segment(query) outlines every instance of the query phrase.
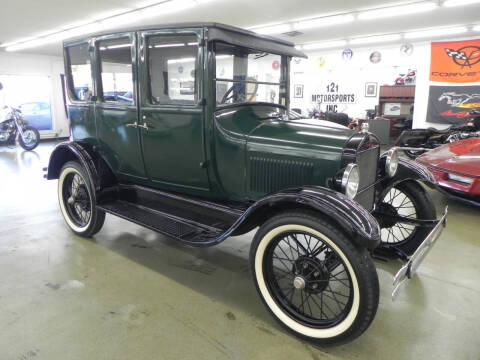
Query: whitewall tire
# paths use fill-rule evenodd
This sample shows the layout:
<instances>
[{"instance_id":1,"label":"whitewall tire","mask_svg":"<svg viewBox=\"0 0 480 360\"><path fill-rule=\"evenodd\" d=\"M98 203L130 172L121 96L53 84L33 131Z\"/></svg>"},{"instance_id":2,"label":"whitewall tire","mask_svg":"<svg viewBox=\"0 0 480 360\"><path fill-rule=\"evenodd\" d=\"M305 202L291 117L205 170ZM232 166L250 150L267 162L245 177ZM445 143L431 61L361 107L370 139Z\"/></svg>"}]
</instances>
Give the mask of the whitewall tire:
<instances>
[{"instance_id":1,"label":"whitewall tire","mask_svg":"<svg viewBox=\"0 0 480 360\"><path fill-rule=\"evenodd\" d=\"M105 218L105 213L95 207L95 200L91 184L86 173L80 164L74 161L69 161L61 169L58 181L58 196L60 208L65 221L72 231L78 235L86 237L90 237L99 231L103 225Z\"/></svg>"},{"instance_id":2,"label":"whitewall tire","mask_svg":"<svg viewBox=\"0 0 480 360\"><path fill-rule=\"evenodd\" d=\"M254 238L250 254L252 272L257 289L264 303L277 320L290 331L301 337L318 344L326 344L346 342L355 338L368 328L375 315L378 304L379 290L377 273L367 250L356 248L345 235L330 223L313 212L299 210L280 214L274 217L261 226Z\"/></svg>"}]
</instances>

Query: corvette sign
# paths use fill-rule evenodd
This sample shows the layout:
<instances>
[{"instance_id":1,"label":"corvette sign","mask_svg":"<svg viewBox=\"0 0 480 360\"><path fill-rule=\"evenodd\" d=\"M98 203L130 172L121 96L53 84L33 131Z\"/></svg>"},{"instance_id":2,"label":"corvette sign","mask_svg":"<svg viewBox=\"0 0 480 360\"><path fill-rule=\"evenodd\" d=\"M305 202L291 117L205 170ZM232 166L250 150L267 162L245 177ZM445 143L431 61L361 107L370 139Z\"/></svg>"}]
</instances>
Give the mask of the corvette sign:
<instances>
[{"instance_id":1,"label":"corvette sign","mask_svg":"<svg viewBox=\"0 0 480 360\"><path fill-rule=\"evenodd\" d=\"M440 42L433 42L431 49L430 81L448 83L465 83L480 82L480 40L468 40L466 41Z\"/></svg>"}]
</instances>

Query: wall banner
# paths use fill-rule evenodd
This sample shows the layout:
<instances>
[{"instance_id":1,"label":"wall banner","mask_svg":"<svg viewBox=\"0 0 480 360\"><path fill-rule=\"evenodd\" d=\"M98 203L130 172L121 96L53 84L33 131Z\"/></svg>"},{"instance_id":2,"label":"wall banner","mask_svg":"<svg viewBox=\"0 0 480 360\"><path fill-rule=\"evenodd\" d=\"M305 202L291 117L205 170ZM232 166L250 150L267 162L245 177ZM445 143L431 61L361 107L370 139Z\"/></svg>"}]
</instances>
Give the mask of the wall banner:
<instances>
[{"instance_id":1,"label":"wall banner","mask_svg":"<svg viewBox=\"0 0 480 360\"><path fill-rule=\"evenodd\" d=\"M430 81L452 83L465 83L480 82L480 39L475 40L460 41L444 42L432 42L431 54Z\"/></svg>"},{"instance_id":2,"label":"wall banner","mask_svg":"<svg viewBox=\"0 0 480 360\"><path fill-rule=\"evenodd\" d=\"M480 86L430 86L427 115L427 122L447 124L462 123L466 121L469 116L469 110L476 108L480 108Z\"/></svg>"}]
</instances>

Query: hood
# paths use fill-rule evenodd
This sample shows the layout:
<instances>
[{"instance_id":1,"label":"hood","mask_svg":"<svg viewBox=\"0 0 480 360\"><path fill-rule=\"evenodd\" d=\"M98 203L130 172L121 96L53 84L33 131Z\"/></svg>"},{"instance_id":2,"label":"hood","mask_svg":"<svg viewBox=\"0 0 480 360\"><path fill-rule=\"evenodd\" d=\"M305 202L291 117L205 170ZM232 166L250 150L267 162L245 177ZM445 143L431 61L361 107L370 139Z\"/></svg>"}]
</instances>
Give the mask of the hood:
<instances>
[{"instance_id":1,"label":"hood","mask_svg":"<svg viewBox=\"0 0 480 360\"><path fill-rule=\"evenodd\" d=\"M263 122L250 133L247 140L248 144L260 143L286 149L310 149L322 152L342 152L349 138L353 135L354 131L341 125L326 121L310 119L286 120L273 119Z\"/></svg>"},{"instance_id":2,"label":"hood","mask_svg":"<svg viewBox=\"0 0 480 360\"><path fill-rule=\"evenodd\" d=\"M427 166L430 166L467 175L480 177L480 138L470 138L443 145L424 154L416 159L417 161Z\"/></svg>"}]
</instances>

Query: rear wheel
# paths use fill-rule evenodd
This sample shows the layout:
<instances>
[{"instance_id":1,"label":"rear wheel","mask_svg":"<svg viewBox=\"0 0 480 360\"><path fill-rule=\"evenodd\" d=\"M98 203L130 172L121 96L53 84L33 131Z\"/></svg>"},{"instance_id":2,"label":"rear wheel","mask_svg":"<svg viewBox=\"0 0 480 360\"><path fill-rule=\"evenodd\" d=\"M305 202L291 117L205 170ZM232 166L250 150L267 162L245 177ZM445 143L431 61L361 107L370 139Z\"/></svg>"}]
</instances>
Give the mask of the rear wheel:
<instances>
[{"instance_id":1,"label":"rear wheel","mask_svg":"<svg viewBox=\"0 0 480 360\"><path fill-rule=\"evenodd\" d=\"M404 181L387 190L377 210L381 214L383 213L389 215L388 219L381 216L377 217L381 228L381 247L386 248L395 248L400 250L406 254L411 256L432 229L429 227L424 227L400 221L395 221L394 216L400 216L414 219L431 220L435 220L436 216L435 205L426 191L416 181Z\"/></svg>"},{"instance_id":2,"label":"rear wheel","mask_svg":"<svg viewBox=\"0 0 480 360\"><path fill-rule=\"evenodd\" d=\"M269 220L260 227L252 243L250 254L251 267L257 289L264 303L277 320L290 331L299 336L317 344L341 343L353 340L366 330L374 318L378 306L379 288L377 273L367 250L357 248L332 224L315 213L306 211L283 212Z\"/></svg>"},{"instance_id":3,"label":"rear wheel","mask_svg":"<svg viewBox=\"0 0 480 360\"><path fill-rule=\"evenodd\" d=\"M84 170L78 162L70 161L65 164L61 170L58 182L58 194L60 207L65 220L67 224L74 233L81 236L88 237L92 236L102 228L105 220L105 212L96 208L94 200L92 187Z\"/></svg>"}]
</instances>

